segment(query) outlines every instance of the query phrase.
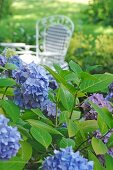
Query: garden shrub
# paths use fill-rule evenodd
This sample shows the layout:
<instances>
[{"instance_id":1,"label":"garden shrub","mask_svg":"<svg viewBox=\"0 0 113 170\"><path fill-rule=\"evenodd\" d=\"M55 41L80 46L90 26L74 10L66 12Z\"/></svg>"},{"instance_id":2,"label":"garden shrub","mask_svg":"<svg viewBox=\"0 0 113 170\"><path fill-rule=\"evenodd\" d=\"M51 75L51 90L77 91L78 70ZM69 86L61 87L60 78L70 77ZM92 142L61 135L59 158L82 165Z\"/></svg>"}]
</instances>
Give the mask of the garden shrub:
<instances>
[{"instance_id":1,"label":"garden shrub","mask_svg":"<svg viewBox=\"0 0 113 170\"><path fill-rule=\"evenodd\" d=\"M41 66L31 63L27 65L21 61L17 55L12 51L8 50L4 50L0 57L0 133L0 169L5 170L50 170L65 170L63 169L72 170L102 170L100 169L112 170L113 154L113 119L112 115L113 105L110 101L111 101L113 74L108 73L100 74L91 74L83 70L77 63L70 61L68 70L64 70L58 65L54 64L54 70L53 70L47 66ZM14 92L19 88L19 94ZM90 117L90 113L96 116Z\"/></svg>"},{"instance_id":2,"label":"garden shrub","mask_svg":"<svg viewBox=\"0 0 113 170\"><path fill-rule=\"evenodd\" d=\"M101 65L100 69L97 69L97 73L98 71L103 72L109 72L113 73L113 48L112 44L113 40L113 36L112 35L108 35L104 34L103 35L99 35L95 37L92 35L85 35L81 33L76 33L78 34L75 34L71 42L71 43L68 55L66 59L68 61L72 59L73 61L77 61L83 68L85 68L89 65L93 66L94 65ZM71 56L73 57L70 57Z\"/></svg>"},{"instance_id":3,"label":"garden shrub","mask_svg":"<svg viewBox=\"0 0 113 170\"><path fill-rule=\"evenodd\" d=\"M93 21L94 23L101 22L105 25L109 25L113 26L113 11L112 13L113 9L113 1L111 0L106 0L108 1L104 0L91 0L89 6L91 7L86 11L90 14L89 15L91 22Z\"/></svg>"},{"instance_id":4,"label":"garden shrub","mask_svg":"<svg viewBox=\"0 0 113 170\"><path fill-rule=\"evenodd\" d=\"M0 18L5 17L9 14L11 14L11 10L12 0L1 0L0 3Z\"/></svg>"}]
</instances>

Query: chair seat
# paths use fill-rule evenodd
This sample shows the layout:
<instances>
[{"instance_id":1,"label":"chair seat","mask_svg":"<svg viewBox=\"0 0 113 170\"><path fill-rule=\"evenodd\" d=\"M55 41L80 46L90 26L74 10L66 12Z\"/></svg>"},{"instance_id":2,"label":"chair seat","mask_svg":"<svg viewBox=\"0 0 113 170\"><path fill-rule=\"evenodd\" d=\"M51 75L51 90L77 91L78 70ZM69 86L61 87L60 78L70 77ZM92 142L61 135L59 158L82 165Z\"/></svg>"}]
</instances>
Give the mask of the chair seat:
<instances>
[{"instance_id":1,"label":"chair seat","mask_svg":"<svg viewBox=\"0 0 113 170\"><path fill-rule=\"evenodd\" d=\"M40 58L34 55L28 54L22 54L24 55L19 55L19 58L26 64L31 64L29 63L33 62L37 64L40 64Z\"/></svg>"},{"instance_id":2,"label":"chair seat","mask_svg":"<svg viewBox=\"0 0 113 170\"><path fill-rule=\"evenodd\" d=\"M38 56L49 56L47 57L52 56L63 56L61 55L63 54L59 53L54 52L56 53L52 52L42 52L38 54L40 55Z\"/></svg>"}]
</instances>

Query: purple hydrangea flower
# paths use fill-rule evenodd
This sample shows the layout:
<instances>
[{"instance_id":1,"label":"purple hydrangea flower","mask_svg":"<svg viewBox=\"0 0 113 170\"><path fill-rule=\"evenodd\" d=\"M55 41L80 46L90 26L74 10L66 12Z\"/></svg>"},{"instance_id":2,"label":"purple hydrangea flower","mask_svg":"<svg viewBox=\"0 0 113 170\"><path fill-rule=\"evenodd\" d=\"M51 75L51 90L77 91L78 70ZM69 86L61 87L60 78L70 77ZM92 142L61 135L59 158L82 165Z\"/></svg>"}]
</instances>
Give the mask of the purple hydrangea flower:
<instances>
[{"instance_id":1,"label":"purple hydrangea flower","mask_svg":"<svg viewBox=\"0 0 113 170\"><path fill-rule=\"evenodd\" d=\"M56 104L49 100L45 101L45 102L42 108L40 109L44 110L49 117L56 117L56 108ZM59 108L58 111L58 115L57 116L59 116L61 111L60 110Z\"/></svg>"},{"instance_id":2,"label":"purple hydrangea flower","mask_svg":"<svg viewBox=\"0 0 113 170\"><path fill-rule=\"evenodd\" d=\"M108 89L109 91L106 97L106 101L107 100L111 102L113 102L113 82L109 85Z\"/></svg>"},{"instance_id":3,"label":"purple hydrangea flower","mask_svg":"<svg viewBox=\"0 0 113 170\"><path fill-rule=\"evenodd\" d=\"M58 84L54 78L52 77L54 76L49 75L49 87L53 90L57 89L58 88Z\"/></svg>"},{"instance_id":4,"label":"purple hydrangea flower","mask_svg":"<svg viewBox=\"0 0 113 170\"><path fill-rule=\"evenodd\" d=\"M0 159L3 160L7 160L13 157L14 155L15 157L20 147L19 140L21 140L21 137L19 132L18 132L16 127L8 126L9 119L6 118L2 115L0 115Z\"/></svg>"},{"instance_id":5,"label":"purple hydrangea flower","mask_svg":"<svg viewBox=\"0 0 113 170\"><path fill-rule=\"evenodd\" d=\"M102 94L96 93L95 93L90 96L88 98L81 106L83 108L85 115L84 114L85 118L86 119L90 120L97 119L97 113L88 102L87 100L89 100L93 102L95 104L101 108L102 108L106 107L111 113L113 111L113 107L110 105L109 101L108 101L104 98Z\"/></svg>"},{"instance_id":6,"label":"purple hydrangea flower","mask_svg":"<svg viewBox=\"0 0 113 170\"><path fill-rule=\"evenodd\" d=\"M102 138L102 142L103 140L104 144L107 144L110 137L113 133L113 129L111 129L107 134L103 136L100 131L101 130L97 130L94 132L94 136L99 139ZM108 148L108 154L113 157L113 147L109 147L111 148ZM98 158L100 159L103 164L104 164L104 160L101 154Z\"/></svg>"},{"instance_id":7,"label":"purple hydrangea flower","mask_svg":"<svg viewBox=\"0 0 113 170\"><path fill-rule=\"evenodd\" d=\"M17 82L20 86L15 88L15 94L14 99L15 103L21 107L22 108L28 109L35 108L43 108L43 105L45 105L45 101L47 100L48 96L48 90L49 80L47 74L46 76L46 72L43 67L39 66L38 66L34 63L30 63L30 64L21 69L16 71L13 73L13 77L15 78Z\"/></svg>"},{"instance_id":8,"label":"purple hydrangea flower","mask_svg":"<svg viewBox=\"0 0 113 170\"><path fill-rule=\"evenodd\" d=\"M42 166L42 170L93 170L93 161L89 161L81 156L79 152L74 153L71 147L67 147L69 148L61 149L61 151L57 151L57 150L54 151L55 155L53 156L47 157L45 161L44 161Z\"/></svg>"},{"instance_id":9,"label":"purple hydrangea flower","mask_svg":"<svg viewBox=\"0 0 113 170\"><path fill-rule=\"evenodd\" d=\"M4 66L6 64L7 60L5 56L0 55L0 66Z\"/></svg>"}]
</instances>

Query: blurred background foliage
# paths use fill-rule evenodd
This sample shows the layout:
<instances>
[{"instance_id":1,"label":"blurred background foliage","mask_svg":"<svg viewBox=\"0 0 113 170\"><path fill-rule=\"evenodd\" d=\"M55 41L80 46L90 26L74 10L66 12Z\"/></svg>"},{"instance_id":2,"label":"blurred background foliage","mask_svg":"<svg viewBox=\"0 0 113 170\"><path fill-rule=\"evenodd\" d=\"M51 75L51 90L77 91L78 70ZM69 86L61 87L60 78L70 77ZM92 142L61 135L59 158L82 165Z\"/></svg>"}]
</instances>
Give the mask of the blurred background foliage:
<instances>
[{"instance_id":1,"label":"blurred background foliage","mask_svg":"<svg viewBox=\"0 0 113 170\"><path fill-rule=\"evenodd\" d=\"M100 72L109 72L113 73L113 27L113 0L55 0L0 0L0 42L24 42L27 44L35 44L35 29L36 21L46 16L52 15L59 14L65 15L71 18L75 25L75 31L66 57L66 61L70 61L71 59L77 62L85 69L88 65L96 65L94 64L103 65L95 71Z\"/></svg>"}]
</instances>

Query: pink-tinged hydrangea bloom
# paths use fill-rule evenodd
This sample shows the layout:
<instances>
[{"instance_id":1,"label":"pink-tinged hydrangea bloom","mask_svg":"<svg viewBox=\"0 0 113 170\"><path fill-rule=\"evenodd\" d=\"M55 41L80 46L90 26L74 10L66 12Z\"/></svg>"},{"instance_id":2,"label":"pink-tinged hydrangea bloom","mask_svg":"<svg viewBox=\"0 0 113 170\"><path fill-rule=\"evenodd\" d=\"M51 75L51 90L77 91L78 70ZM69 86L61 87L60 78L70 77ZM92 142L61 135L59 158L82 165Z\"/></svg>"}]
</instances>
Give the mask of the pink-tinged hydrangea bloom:
<instances>
[{"instance_id":1,"label":"pink-tinged hydrangea bloom","mask_svg":"<svg viewBox=\"0 0 113 170\"><path fill-rule=\"evenodd\" d=\"M9 119L6 118L2 115L0 115L0 160L7 160L15 156L16 156L17 153L20 147L19 140L21 140L21 138L20 134L17 129L16 127L8 126Z\"/></svg>"}]
</instances>

